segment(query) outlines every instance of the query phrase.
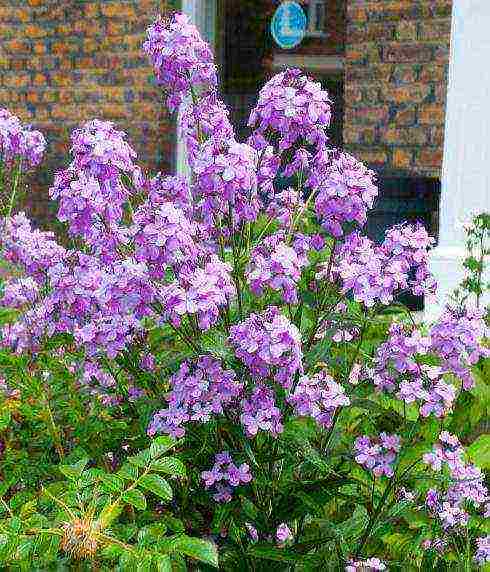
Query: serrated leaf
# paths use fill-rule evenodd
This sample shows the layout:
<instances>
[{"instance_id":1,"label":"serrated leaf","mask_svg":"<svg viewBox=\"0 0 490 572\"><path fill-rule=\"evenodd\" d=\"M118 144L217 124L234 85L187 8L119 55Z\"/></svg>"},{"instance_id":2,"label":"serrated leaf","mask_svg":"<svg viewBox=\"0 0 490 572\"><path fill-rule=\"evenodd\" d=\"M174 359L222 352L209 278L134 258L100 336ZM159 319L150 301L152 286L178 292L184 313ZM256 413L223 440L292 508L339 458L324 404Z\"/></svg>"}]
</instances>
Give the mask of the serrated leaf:
<instances>
[{"instance_id":1,"label":"serrated leaf","mask_svg":"<svg viewBox=\"0 0 490 572\"><path fill-rule=\"evenodd\" d=\"M138 485L153 493L159 497L164 500L171 500L173 497L173 492L171 487L167 481L160 476L155 474L149 474L139 478Z\"/></svg>"},{"instance_id":2,"label":"serrated leaf","mask_svg":"<svg viewBox=\"0 0 490 572\"><path fill-rule=\"evenodd\" d=\"M150 447L150 451L153 445L154 446L158 447L159 452L158 453L159 455L166 452L172 448L176 445L176 441L172 437L165 435L161 435L153 440L152 444Z\"/></svg>"},{"instance_id":3,"label":"serrated leaf","mask_svg":"<svg viewBox=\"0 0 490 572\"><path fill-rule=\"evenodd\" d=\"M216 545L212 542L196 538L189 537L184 535L178 539L177 546L179 551L187 556L205 563L217 568L218 568L218 553Z\"/></svg>"},{"instance_id":4,"label":"serrated leaf","mask_svg":"<svg viewBox=\"0 0 490 572\"><path fill-rule=\"evenodd\" d=\"M132 490L125 491L122 495L122 500L140 510L144 510L146 507L146 499L144 494L140 490L136 489L130 489Z\"/></svg>"},{"instance_id":5,"label":"serrated leaf","mask_svg":"<svg viewBox=\"0 0 490 572\"><path fill-rule=\"evenodd\" d=\"M151 459L149 450L144 450L146 451L142 451L136 455L128 457L128 461L132 464L139 468L145 468L149 463Z\"/></svg>"},{"instance_id":6,"label":"serrated leaf","mask_svg":"<svg viewBox=\"0 0 490 572\"><path fill-rule=\"evenodd\" d=\"M118 475L127 480L136 480L138 477L138 471L136 467L137 466L132 465L129 463L124 463L118 472Z\"/></svg>"},{"instance_id":7,"label":"serrated leaf","mask_svg":"<svg viewBox=\"0 0 490 572\"><path fill-rule=\"evenodd\" d=\"M101 480L103 485L103 488L109 492L121 492L124 488L124 483L123 479L113 474L105 474L101 476Z\"/></svg>"},{"instance_id":8,"label":"serrated leaf","mask_svg":"<svg viewBox=\"0 0 490 572\"><path fill-rule=\"evenodd\" d=\"M61 473L71 480L77 480L81 475L88 461L87 457L74 464L70 465L59 465L59 469Z\"/></svg>"},{"instance_id":9,"label":"serrated leaf","mask_svg":"<svg viewBox=\"0 0 490 572\"><path fill-rule=\"evenodd\" d=\"M481 435L467 448L467 452L468 456L473 463L479 467L483 469L490 469L490 435Z\"/></svg>"},{"instance_id":10,"label":"serrated leaf","mask_svg":"<svg viewBox=\"0 0 490 572\"><path fill-rule=\"evenodd\" d=\"M175 457L166 457L152 462L151 466L151 470L171 475L175 475L181 477L186 477L186 470L185 466L181 460Z\"/></svg>"}]
</instances>

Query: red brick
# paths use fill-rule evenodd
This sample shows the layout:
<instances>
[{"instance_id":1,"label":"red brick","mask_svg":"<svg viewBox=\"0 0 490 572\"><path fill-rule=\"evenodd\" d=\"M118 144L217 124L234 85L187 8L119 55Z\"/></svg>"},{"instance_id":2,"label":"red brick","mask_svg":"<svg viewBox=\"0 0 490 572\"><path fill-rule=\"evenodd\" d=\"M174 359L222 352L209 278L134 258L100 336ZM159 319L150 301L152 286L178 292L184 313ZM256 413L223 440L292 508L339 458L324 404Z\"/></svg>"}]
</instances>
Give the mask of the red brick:
<instances>
[{"instance_id":1,"label":"red brick","mask_svg":"<svg viewBox=\"0 0 490 572\"><path fill-rule=\"evenodd\" d=\"M428 95L430 91L430 86L422 84L413 84L399 87L388 85L383 87L381 93L385 101L391 101L397 103L414 103L423 101Z\"/></svg>"},{"instance_id":2,"label":"red brick","mask_svg":"<svg viewBox=\"0 0 490 572\"><path fill-rule=\"evenodd\" d=\"M367 149L357 149L355 152L356 156L368 164L375 165L385 165L388 161L388 156L386 150L382 149L374 149L371 148Z\"/></svg>"},{"instance_id":3,"label":"red brick","mask_svg":"<svg viewBox=\"0 0 490 572\"><path fill-rule=\"evenodd\" d=\"M401 21L396 28L396 38L400 40L413 40L417 39L417 22L411 21Z\"/></svg>"},{"instance_id":4,"label":"red brick","mask_svg":"<svg viewBox=\"0 0 490 572\"><path fill-rule=\"evenodd\" d=\"M419 31L418 35L419 39L424 40L441 39L447 42L450 36L451 26L451 18L438 19L440 20L433 19L423 22L419 23Z\"/></svg>"},{"instance_id":5,"label":"red brick","mask_svg":"<svg viewBox=\"0 0 490 572\"><path fill-rule=\"evenodd\" d=\"M434 55L434 49L432 45L426 45L418 43L391 43L383 47L383 52L382 57L384 62L403 63L420 63L433 61Z\"/></svg>"},{"instance_id":6,"label":"red brick","mask_svg":"<svg viewBox=\"0 0 490 572\"><path fill-rule=\"evenodd\" d=\"M376 107L364 107L357 109L348 108L345 112L345 122L372 124L377 124L388 121L389 115L389 110L387 106L380 106Z\"/></svg>"},{"instance_id":7,"label":"red brick","mask_svg":"<svg viewBox=\"0 0 490 572\"><path fill-rule=\"evenodd\" d=\"M409 145L422 146L428 143L430 132L424 127L404 127L400 128L394 127L389 127L381 131L381 142L393 145Z\"/></svg>"},{"instance_id":8,"label":"red brick","mask_svg":"<svg viewBox=\"0 0 490 572\"><path fill-rule=\"evenodd\" d=\"M436 167L438 168L442 166L443 153L442 149L438 148L425 148L418 152L416 160L421 167Z\"/></svg>"},{"instance_id":9,"label":"red brick","mask_svg":"<svg viewBox=\"0 0 490 572\"><path fill-rule=\"evenodd\" d=\"M403 169L407 169L411 166L412 162L413 151L405 149L394 149L393 156L393 166L397 168Z\"/></svg>"},{"instance_id":10,"label":"red brick","mask_svg":"<svg viewBox=\"0 0 490 572\"><path fill-rule=\"evenodd\" d=\"M446 83L447 79L447 65L438 63L437 64L431 63L433 64L425 64L421 65L419 73L418 80L423 83L428 83L432 82L441 83Z\"/></svg>"},{"instance_id":11,"label":"red brick","mask_svg":"<svg viewBox=\"0 0 490 572\"><path fill-rule=\"evenodd\" d=\"M429 125L440 125L444 124L445 118L445 114L443 106L439 105L427 105L419 108L418 114L418 119L419 123Z\"/></svg>"}]
</instances>

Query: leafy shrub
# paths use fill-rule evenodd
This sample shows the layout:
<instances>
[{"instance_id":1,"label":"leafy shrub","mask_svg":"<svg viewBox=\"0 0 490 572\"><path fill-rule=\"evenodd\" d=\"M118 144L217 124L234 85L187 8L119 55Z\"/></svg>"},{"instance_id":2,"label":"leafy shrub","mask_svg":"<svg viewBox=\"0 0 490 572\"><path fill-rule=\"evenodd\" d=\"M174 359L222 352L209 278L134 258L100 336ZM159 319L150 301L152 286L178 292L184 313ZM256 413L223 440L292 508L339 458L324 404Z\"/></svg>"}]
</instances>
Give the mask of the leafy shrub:
<instances>
[{"instance_id":1,"label":"leafy shrub","mask_svg":"<svg viewBox=\"0 0 490 572\"><path fill-rule=\"evenodd\" d=\"M250 116L251 135L246 144L237 141L216 87L218 82L211 50L183 15L155 22L144 46L172 111L179 109L180 131L186 143L189 177L145 174L137 165L135 152L112 123L94 120L72 133L71 165L56 175L50 192L69 239L63 247L53 233L34 229L27 217L14 209L24 167L37 165L44 141L4 111L0 119L4 169L15 176L7 187L0 244L10 275L3 287L2 304L9 307L1 333L3 476L0 557L6 566L44 567L81 560L113 570L178 570L196 558L200 569L218 565L225 570L469 570L488 561L489 500L484 471L490 467L488 434L475 435L489 413L487 323L480 303L489 217L480 215L466 265L471 275L437 322L423 325L395 300L403 290L428 296L437 288L428 268L428 253L433 241L421 225L403 224L388 230L383 244L375 244L360 233L377 195L376 175L348 153L327 147L332 104L327 93L298 70L281 72L265 85ZM290 179L290 189L276 191L277 179ZM161 457L171 445L176 447L175 457ZM58 465L68 481L57 481ZM170 484L161 473L179 477Z\"/></svg>"}]
</instances>

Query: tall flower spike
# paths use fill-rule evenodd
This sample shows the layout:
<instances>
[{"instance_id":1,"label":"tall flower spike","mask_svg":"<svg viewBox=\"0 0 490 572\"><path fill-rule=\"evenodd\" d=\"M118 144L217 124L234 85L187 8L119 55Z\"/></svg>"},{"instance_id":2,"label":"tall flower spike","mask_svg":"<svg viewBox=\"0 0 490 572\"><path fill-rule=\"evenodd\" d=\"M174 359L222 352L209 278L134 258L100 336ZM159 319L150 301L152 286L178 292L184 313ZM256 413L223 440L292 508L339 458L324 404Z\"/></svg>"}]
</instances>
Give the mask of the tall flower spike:
<instances>
[{"instance_id":1,"label":"tall flower spike","mask_svg":"<svg viewBox=\"0 0 490 572\"><path fill-rule=\"evenodd\" d=\"M185 97L191 95L191 88L203 88L207 90L217 85L216 67L213 61L213 55L209 46L202 38L197 28L190 21L188 17L182 14L176 14L167 19L159 19L147 30L147 39L143 47L153 66L159 84L168 91L167 103L170 110L174 110L178 107Z\"/></svg>"},{"instance_id":2,"label":"tall flower spike","mask_svg":"<svg viewBox=\"0 0 490 572\"><path fill-rule=\"evenodd\" d=\"M328 139L325 130L329 127L331 116L331 102L327 92L322 89L319 83L313 82L298 69L289 69L274 76L260 91L257 106L252 110L249 120L249 126L253 128L257 134L265 135L270 131L279 137L279 150L285 150L290 148L299 140L321 147L325 145ZM256 136L252 141L260 141Z\"/></svg>"}]
</instances>

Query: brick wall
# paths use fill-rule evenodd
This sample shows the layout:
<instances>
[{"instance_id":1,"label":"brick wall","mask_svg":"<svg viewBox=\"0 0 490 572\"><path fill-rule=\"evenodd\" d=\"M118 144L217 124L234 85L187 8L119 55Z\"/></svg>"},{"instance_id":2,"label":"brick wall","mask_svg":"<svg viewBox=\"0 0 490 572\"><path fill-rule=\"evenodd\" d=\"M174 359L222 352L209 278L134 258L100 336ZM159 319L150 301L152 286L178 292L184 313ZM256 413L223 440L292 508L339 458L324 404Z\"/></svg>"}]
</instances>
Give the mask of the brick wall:
<instances>
[{"instance_id":1,"label":"brick wall","mask_svg":"<svg viewBox=\"0 0 490 572\"><path fill-rule=\"evenodd\" d=\"M0 0L0 33L2 40L0 47L0 106L8 109L44 132L49 142L47 157L41 170L36 172L30 210L37 217L45 215L48 198L47 193L54 169L62 167L66 163L70 131L82 122L94 118L114 121L120 128L128 133L129 140L139 154L141 166L167 168L172 160L172 142L174 138L174 128L162 105L162 96L153 83L153 74L141 49L146 27L156 15L168 6L169 0Z\"/></svg>"},{"instance_id":2,"label":"brick wall","mask_svg":"<svg viewBox=\"0 0 490 572\"><path fill-rule=\"evenodd\" d=\"M439 177L442 164L445 106L449 50L451 11L451 0L347 0L347 32L346 37L344 143L347 148L374 167L388 171Z\"/></svg>"}]
</instances>

